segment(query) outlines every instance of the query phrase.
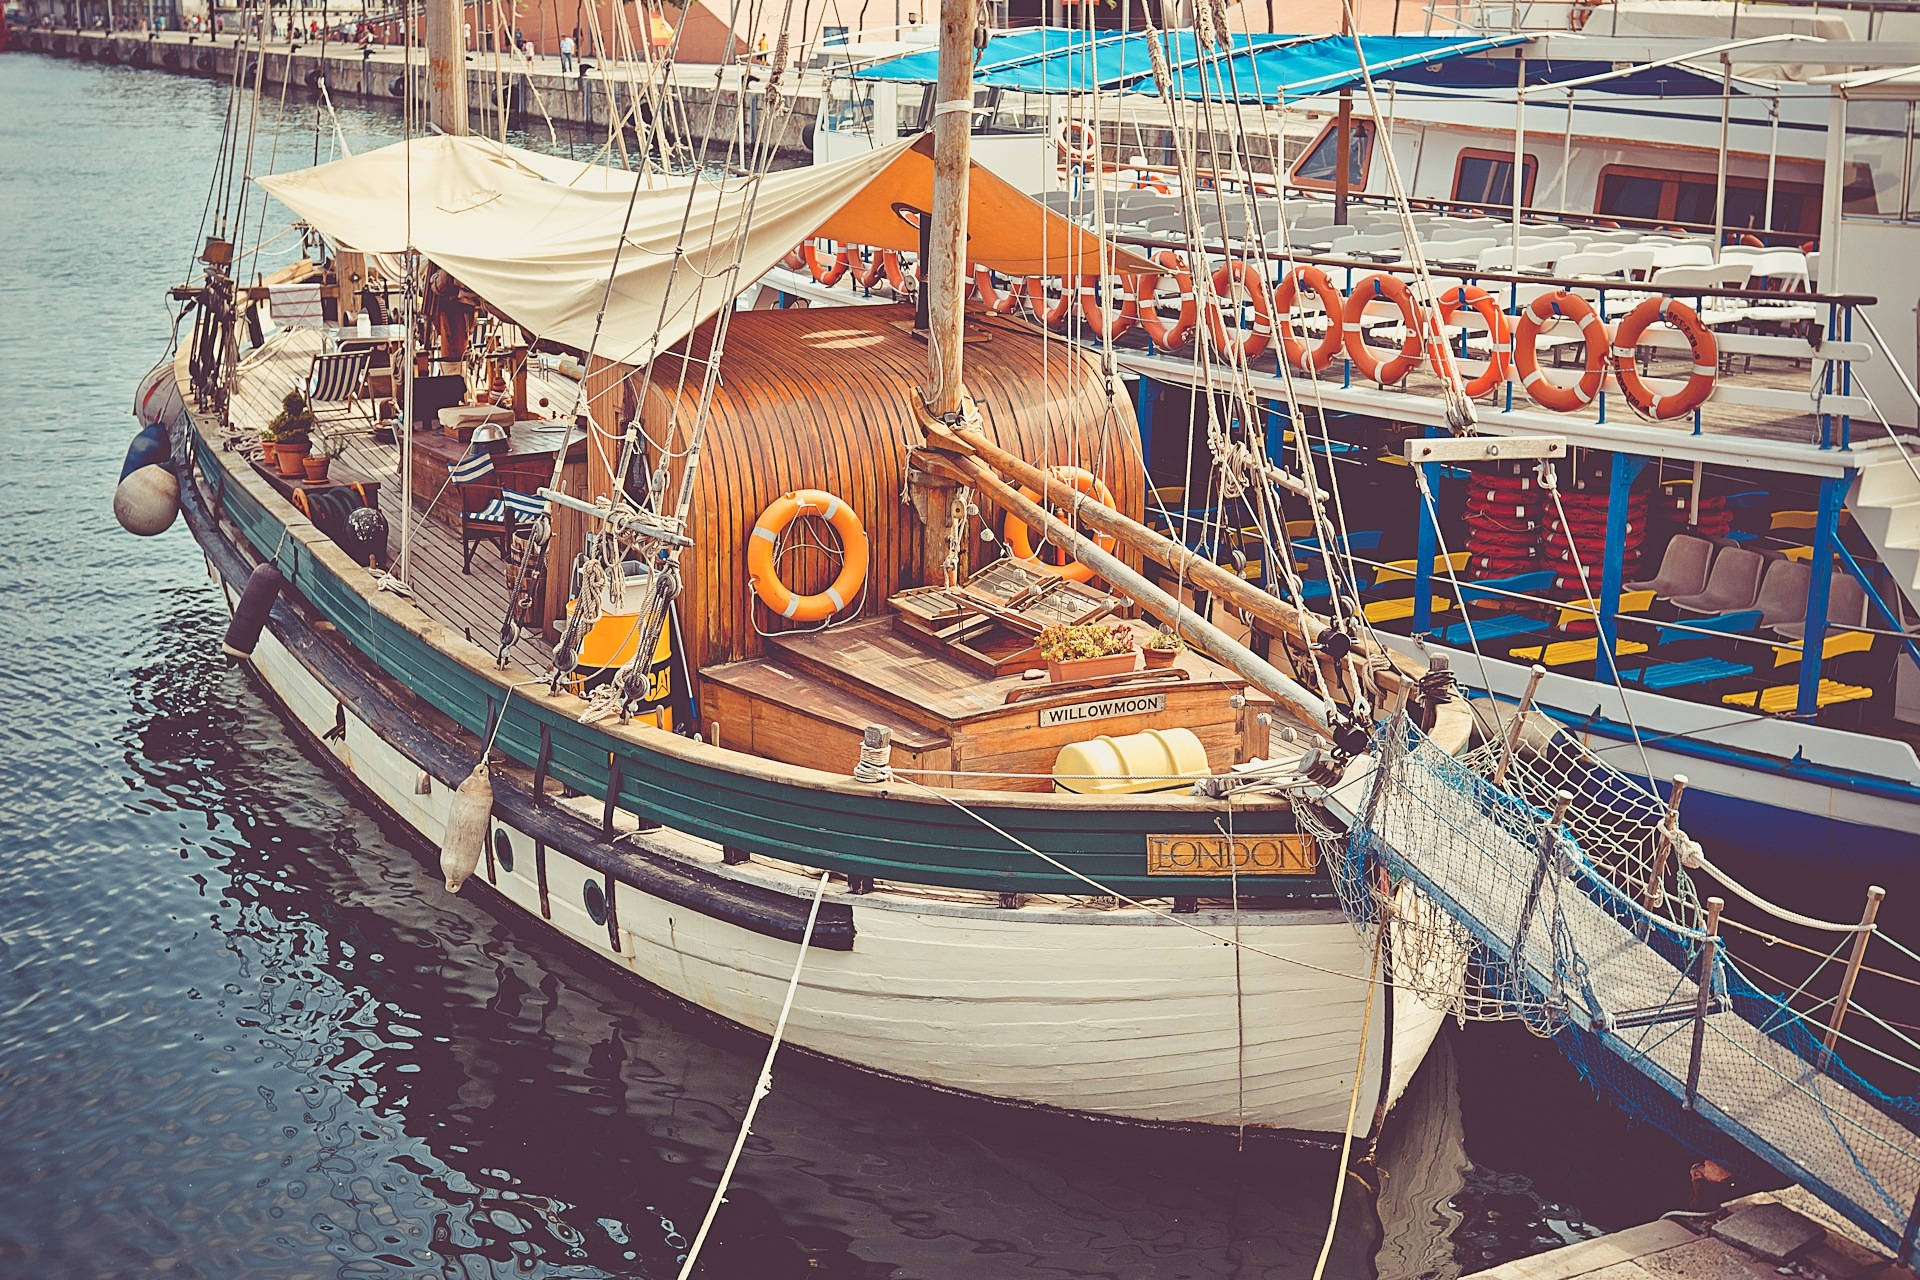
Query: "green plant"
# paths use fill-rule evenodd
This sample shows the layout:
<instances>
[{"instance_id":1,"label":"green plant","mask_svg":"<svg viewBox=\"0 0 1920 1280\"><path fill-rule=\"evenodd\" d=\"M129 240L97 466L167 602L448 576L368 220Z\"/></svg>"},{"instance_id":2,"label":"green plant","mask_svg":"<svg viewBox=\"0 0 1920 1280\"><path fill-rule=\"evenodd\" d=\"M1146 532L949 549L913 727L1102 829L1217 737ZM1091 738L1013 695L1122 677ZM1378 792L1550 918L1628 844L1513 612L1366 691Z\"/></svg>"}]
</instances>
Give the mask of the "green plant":
<instances>
[{"instance_id":1,"label":"green plant","mask_svg":"<svg viewBox=\"0 0 1920 1280\"><path fill-rule=\"evenodd\" d=\"M306 439L316 430L317 425L307 401L299 391L291 391L284 397L281 410L262 431L262 438L285 442Z\"/></svg>"},{"instance_id":2,"label":"green plant","mask_svg":"<svg viewBox=\"0 0 1920 1280\"><path fill-rule=\"evenodd\" d=\"M1079 625L1053 625L1042 630L1037 640L1040 657L1051 662L1063 662L1132 652L1135 646L1131 630L1123 624L1083 624Z\"/></svg>"},{"instance_id":3,"label":"green plant","mask_svg":"<svg viewBox=\"0 0 1920 1280\"><path fill-rule=\"evenodd\" d=\"M1185 641L1173 631L1161 628L1145 642L1145 647L1150 650L1176 653L1187 648Z\"/></svg>"},{"instance_id":4,"label":"green plant","mask_svg":"<svg viewBox=\"0 0 1920 1280\"><path fill-rule=\"evenodd\" d=\"M330 432L320 434L318 442L318 451L320 455L330 460L336 460L341 457L345 450L347 443L344 435Z\"/></svg>"}]
</instances>

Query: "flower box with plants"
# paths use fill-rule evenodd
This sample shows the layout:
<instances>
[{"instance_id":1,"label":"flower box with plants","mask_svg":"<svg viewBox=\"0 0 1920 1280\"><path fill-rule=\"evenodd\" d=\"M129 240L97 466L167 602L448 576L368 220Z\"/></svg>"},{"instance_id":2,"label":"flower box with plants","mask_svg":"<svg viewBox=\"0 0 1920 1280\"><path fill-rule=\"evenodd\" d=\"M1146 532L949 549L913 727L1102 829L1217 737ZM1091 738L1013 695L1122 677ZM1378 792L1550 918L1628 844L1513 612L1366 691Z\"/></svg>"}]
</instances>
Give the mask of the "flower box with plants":
<instances>
[{"instance_id":1,"label":"flower box with plants","mask_svg":"<svg viewBox=\"0 0 1920 1280\"><path fill-rule=\"evenodd\" d=\"M303 460L305 478L309 484L321 484L327 481L331 464L343 454L346 444L345 437L334 433L324 432L317 437L314 448Z\"/></svg>"},{"instance_id":2,"label":"flower box with plants","mask_svg":"<svg viewBox=\"0 0 1920 1280\"><path fill-rule=\"evenodd\" d=\"M275 466L280 475L287 478L300 478L305 474L304 459L310 451L312 435L316 429L316 422L304 397L299 391L291 391L283 399L282 408L260 433L267 462Z\"/></svg>"},{"instance_id":3,"label":"flower box with plants","mask_svg":"<svg viewBox=\"0 0 1920 1280\"><path fill-rule=\"evenodd\" d=\"M1133 633L1124 623L1089 624L1049 626L1040 632L1036 642L1039 656L1046 662L1049 680L1055 682L1070 681L1131 672L1137 663Z\"/></svg>"},{"instance_id":4,"label":"flower box with plants","mask_svg":"<svg viewBox=\"0 0 1920 1280\"><path fill-rule=\"evenodd\" d=\"M1144 664L1148 669L1171 667L1180 652L1187 647L1183 639L1171 630L1162 628L1149 637L1143 647Z\"/></svg>"}]
</instances>

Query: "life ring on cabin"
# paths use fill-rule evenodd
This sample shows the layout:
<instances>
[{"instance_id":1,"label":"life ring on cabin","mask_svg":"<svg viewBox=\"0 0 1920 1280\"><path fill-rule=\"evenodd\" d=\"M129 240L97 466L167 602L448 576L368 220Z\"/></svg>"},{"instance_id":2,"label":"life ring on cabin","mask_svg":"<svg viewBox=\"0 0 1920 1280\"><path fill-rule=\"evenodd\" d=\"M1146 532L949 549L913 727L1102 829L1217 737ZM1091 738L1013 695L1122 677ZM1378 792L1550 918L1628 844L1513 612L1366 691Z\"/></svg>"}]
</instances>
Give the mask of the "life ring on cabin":
<instances>
[{"instance_id":1,"label":"life ring on cabin","mask_svg":"<svg viewBox=\"0 0 1920 1280\"><path fill-rule=\"evenodd\" d=\"M1079 287L1080 312L1087 329L1096 339L1118 338L1130 330L1139 318L1139 308L1132 278L1088 275L1080 277ZM1105 301L1118 301L1118 311L1109 311Z\"/></svg>"},{"instance_id":2,"label":"life ring on cabin","mask_svg":"<svg viewBox=\"0 0 1920 1280\"><path fill-rule=\"evenodd\" d=\"M1004 293L998 290L995 283L995 275L989 268L976 265L973 274L973 283L976 295L983 306L997 314L1004 315L1012 313L1018 305L1020 297L1020 283L1010 281Z\"/></svg>"},{"instance_id":3,"label":"life ring on cabin","mask_svg":"<svg viewBox=\"0 0 1920 1280\"><path fill-rule=\"evenodd\" d=\"M1580 409L1592 402L1603 384L1609 343L1605 327L1584 297L1562 290L1535 298L1522 313L1514 335L1514 367L1530 399L1545 408L1565 412ZM1536 347L1539 331L1556 315L1573 320L1583 331L1586 364L1579 381L1570 387L1553 383L1539 368Z\"/></svg>"},{"instance_id":4,"label":"life ring on cabin","mask_svg":"<svg viewBox=\"0 0 1920 1280\"><path fill-rule=\"evenodd\" d=\"M1226 355L1252 361L1267 350L1272 334L1272 313L1266 282L1260 271L1247 261L1229 259L1214 272L1211 284L1222 305L1208 309L1209 329L1216 345ZM1253 308L1253 321L1250 328L1240 330L1242 336L1236 339L1230 336L1226 322L1227 302L1236 286L1244 290L1247 303ZM1236 299L1235 310L1240 310Z\"/></svg>"},{"instance_id":5,"label":"life ring on cabin","mask_svg":"<svg viewBox=\"0 0 1920 1280\"><path fill-rule=\"evenodd\" d=\"M815 281L824 287L830 287L836 284L846 275L849 268L849 259L845 253L837 251L830 256L823 256L817 241L809 240L801 245L799 251L804 265Z\"/></svg>"},{"instance_id":6,"label":"life ring on cabin","mask_svg":"<svg viewBox=\"0 0 1920 1280\"><path fill-rule=\"evenodd\" d=\"M1652 297L1642 302L1618 323L1611 347L1615 378L1630 407L1640 416L1656 421L1684 417L1709 398L1713 391L1718 370L1717 340L1695 311L1686 304L1663 297ZM1687 382L1679 391L1665 396L1654 393L1638 372L1635 355L1639 338L1652 324L1664 321L1680 332L1689 344L1694 362Z\"/></svg>"},{"instance_id":7,"label":"life ring on cabin","mask_svg":"<svg viewBox=\"0 0 1920 1280\"><path fill-rule=\"evenodd\" d=\"M807 263L802 254L801 247L797 245L782 258L780 265L789 271L800 272L808 270Z\"/></svg>"},{"instance_id":8,"label":"life ring on cabin","mask_svg":"<svg viewBox=\"0 0 1920 1280\"><path fill-rule=\"evenodd\" d=\"M865 529L849 507L832 494L816 489L799 489L780 496L762 514L750 534L746 559L752 590L767 608L780 617L803 622L825 621L854 601L864 586L869 566L869 545ZM794 520L806 515L826 520L841 538L842 564L838 576L823 592L806 596L798 596L780 580L773 557L781 536Z\"/></svg>"},{"instance_id":9,"label":"life ring on cabin","mask_svg":"<svg viewBox=\"0 0 1920 1280\"><path fill-rule=\"evenodd\" d=\"M1486 323L1492 346L1492 353L1486 369L1465 384L1465 391L1472 397L1482 396L1507 380L1512 371L1511 334L1506 315L1487 291L1478 287L1461 285L1445 291L1440 297L1440 316L1442 327L1458 311L1464 308L1474 311ZM1436 361L1434 372L1438 375L1442 370Z\"/></svg>"},{"instance_id":10,"label":"life ring on cabin","mask_svg":"<svg viewBox=\"0 0 1920 1280\"><path fill-rule=\"evenodd\" d=\"M1074 304L1074 291L1062 283L1057 297L1048 299L1047 290L1050 281L1059 281L1058 277L1042 276L1028 276L1020 285L1020 294L1033 318L1050 329L1062 329Z\"/></svg>"},{"instance_id":11,"label":"life ring on cabin","mask_svg":"<svg viewBox=\"0 0 1920 1280\"><path fill-rule=\"evenodd\" d=\"M1290 272L1281 282L1273 298L1273 311L1284 354L1289 362L1299 371L1316 373L1326 369L1343 345L1345 333L1344 301L1323 270L1312 266L1301 266ZM1294 303L1303 288L1317 296L1328 318L1328 331L1317 344L1309 350L1304 340L1296 336L1290 319Z\"/></svg>"},{"instance_id":12,"label":"life ring on cabin","mask_svg":"<svg viewBox=\"0 0 1920 1280\"><path fill-rule=\"evenodd\" d=\"M870 289L878 283L883 273L884 265L879 251L861 245L846 245L841 251L841 255L847 264L855 283L864 289Z\"/></svg>"},{"instance_id":13,"label":"life ring on cabin","mask_svg":"<svg viewBox=\"0 0 1920 1280\"><path fill-rule=\"evenodd\" d=\"M1032 544L1028 526L1015 515L1008 514L1003 535L1011 556L1033 567L1079 583L1086 583L1096 575L1092 569L1076 560L1054 566L1039 559ZM1052 477L1072 486L1076 492L1110 507L1114 505L1113 495L1106 484L1086 469L1072 466L1054 466L1048 471ZM1103 550L1111 552L1116 544L1112 534L1096 533L1093 540ZM1043 502L1043 495L1023 485L1022 495L1036 503Z\"/></svg>"},{"instance_id":14,"label":"life ring on cabin","mask_svg":"<svg viewBox=\"0 0 1920 1280\"><path fill-rule=\"evenodd\" d=\"M1088 164L1097 160L1099 153L1099 142L1097 133L1088 125L1079 121L1068 120L1063 123L1056 138L1057 147L1062 158L1072 164Z\"/></svg>"},{"instance_id":15,"label":"life ring on cabin","mask_svg":"<svg viewBox=\"0 0 1920 1280\"><path fill-rule=\"evenodd\" d=\"M1176 351L1187 341L1197 316L1191 273L1179 255L1171 250L1161 250L1152 260L1167 271L1163 274L1149 278L1143 277L1136 283L1137 307L1141 326L1155 347L1163 351ZM1168 322L1159 310L1159 283L1170 277L1178 291L1179 310L1173 322Z\"/></svg>"},{"instance_id":16,"label":"life ring on cabin","mask_svg":"<svg viewBox=\"0 0 1920 1280\"><path fill-rule=\"evenodd\" d=\"M1161 195L1169 195L1170 191L1165 182L1156 174L1149 170L1135 170L1133 190L1150 190Z\"/></svg>"},{"instance_id":17,"label":"life ring on cabin","mask_svg":"<svg viewBox=\"0 0 1920 1280\"><path fill-rule=\"evenodd\" d=\"M1384 387L1400 382L1420 363L1423 356L1423 339L1419 315L1406 284L1396 277L1382 273L1369 276L1360 281L1346 301L1344 315L1346 331L1344 341L1348 357L1364 378ZM1406 333L1400 353L1383 361L1377 358L1366 346L1360 321L1368 305L1380 297L1395 303L1401 313Z\"/></svg>"}]
</instances>

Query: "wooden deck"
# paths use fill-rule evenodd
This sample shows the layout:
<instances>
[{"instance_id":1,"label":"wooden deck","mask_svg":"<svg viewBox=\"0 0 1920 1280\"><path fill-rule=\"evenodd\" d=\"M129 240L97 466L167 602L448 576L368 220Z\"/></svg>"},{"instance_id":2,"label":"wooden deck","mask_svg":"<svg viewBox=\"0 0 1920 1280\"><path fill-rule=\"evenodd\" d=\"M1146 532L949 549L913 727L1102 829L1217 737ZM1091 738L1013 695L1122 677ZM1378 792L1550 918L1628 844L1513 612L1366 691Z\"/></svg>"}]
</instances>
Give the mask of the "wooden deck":
<instances>
[{"instance_id":1,"label":"wooden deck","mask_svg":"<svg viewBox=\"0 0 1920 1280\"><path fill-rule=\"evenodd\" d=\"M495 547L484 545L474 551L471 573L463 573L459 531L428 515L426 502L409 502L401 471L401 451L398 444L377 444L363 420L353 431L340 463L351 471L380 482L379 505L390 526L390 569L403 579L425 611L487 649L497 648L516 566L502 561ZM295 329L276 334L267 345L245 359L233 385L231 421L240 450L257 453L257 431L279 411L285 393L305 384L313 356L322 350L323 338L317 330ZM551 669L549 645L540 636L528 635L518 640L507 652L507 665L532 675L547 675ZM407 571L401 575L401 547L404 539Z\"/></svg>"}]
</instances>

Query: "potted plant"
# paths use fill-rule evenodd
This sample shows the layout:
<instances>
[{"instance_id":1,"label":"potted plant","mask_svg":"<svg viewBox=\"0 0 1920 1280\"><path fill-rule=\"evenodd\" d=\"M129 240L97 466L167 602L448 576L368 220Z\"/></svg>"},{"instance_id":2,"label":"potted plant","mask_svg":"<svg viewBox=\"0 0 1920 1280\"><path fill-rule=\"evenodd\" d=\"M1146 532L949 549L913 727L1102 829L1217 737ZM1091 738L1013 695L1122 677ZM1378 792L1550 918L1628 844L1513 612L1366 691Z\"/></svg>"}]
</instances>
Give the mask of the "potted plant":
<instances>
[{"instance_id":1,"label":"potted plant","mask_svg":"<svg viewBox=\"0 0 1920 1280\"><path fill-rule=\"evenodd\" d=\"M311 410L303 395L298 390L289 392L284 398L281 411L271 420L263 434L263 440L270 432L276 442L275 465L280 475L287 478L298 478L304 475L304 458L310 451L310 440L316 426Z\"/></svg>"},{"instance_id":2,"label":"potted plant","mask_svg":"<svg viewBox=\"0 0 1920 1280\"><path fill-rule=\"evenodd\" d=\"M1144 665L1149 669L1170 667L1180 652L1186 648L1184 640L1171 630L1162 628L1147 640L1143 648Z\"/></svg>"},{"instance_id":3,"label":"potted plant","mask_svg":"<svg viewBox=\"0 0 1920 1280\"><path fill-rule=\"evenodd\" d=\"M1037 640L1038 653L1046 663L1050 682L1059 682L1132 672L1137 660L1132 632L1125 624L1051 625L1042 631Z\"/></svg>"},{"instance_id":4,"label":"potted plant","mask_svg":"<svg viewBox=\"0 0 1920 1280\"><path fill-rule=\"evenodd\" d=\"M307 483L320 484L327 481L331 463L343 454L346 442L343 437L330 433L324 433L319 437L315 452L311 452L302 460Z\"/></svg>"},{"instance_id":5,"label":"potted plant","mask_svg":"<svg viewBox=\"0 0 1920 1280\"><path fill-rule=\"evenodd\" d=\"M270 423L261 429L259 435L262 451L262 462L269 467L277 467L278 434L274 426Z\"/></svg>"}]
</instances>

